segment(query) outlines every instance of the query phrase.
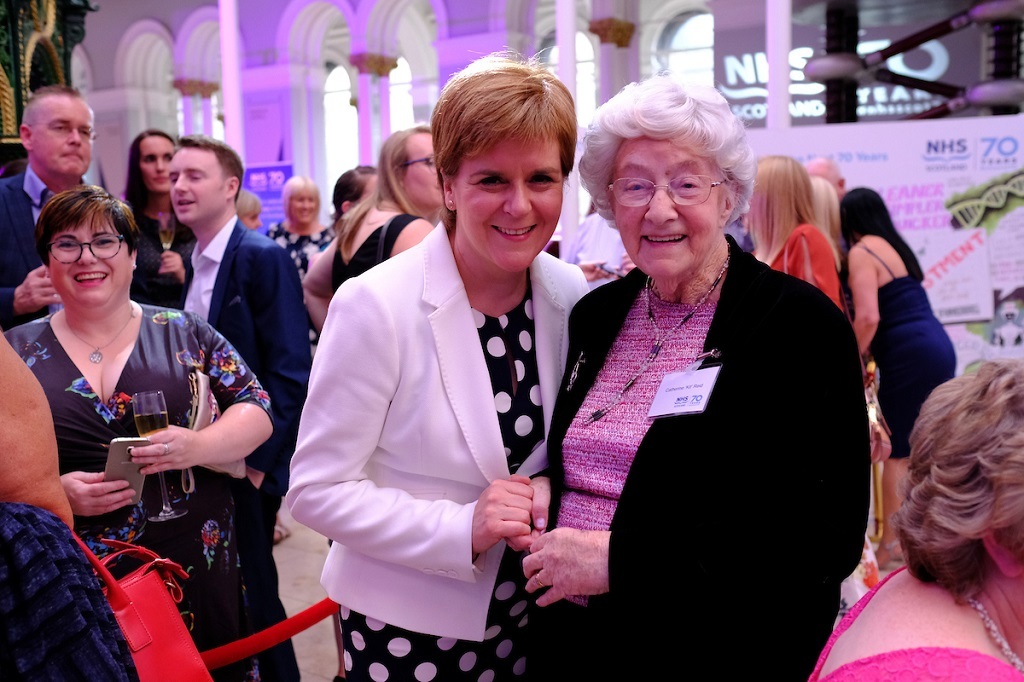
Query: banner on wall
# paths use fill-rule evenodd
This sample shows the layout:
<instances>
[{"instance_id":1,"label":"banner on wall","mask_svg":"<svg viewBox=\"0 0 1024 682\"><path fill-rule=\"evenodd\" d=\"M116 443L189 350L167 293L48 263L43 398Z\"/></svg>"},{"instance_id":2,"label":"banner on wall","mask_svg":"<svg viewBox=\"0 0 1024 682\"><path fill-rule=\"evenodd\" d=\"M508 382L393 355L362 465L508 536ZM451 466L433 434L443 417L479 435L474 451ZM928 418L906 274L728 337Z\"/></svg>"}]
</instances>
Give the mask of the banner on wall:
<instances>
[{"instance_id":1,"label":"banner on wall","mask_svg":"<svg viewBox=\"0 0 1024 682\"><path fill-rule=\"evenodd\" d=\"M256 165L249 166L245 171L243 187L254 194L260 199L262 206L261 218L263 225L261 231L265 233L270 225L283 221L285 216L281 193L284 183L293 175L292 163L280 163Z\"/></svg>"},{"instance_id":2,"label":"banner on wall","mask_svg":"<svg viewBox=\"0 0 1024 682\"><path fill-rule=\"evenodd\" d=\"M766 51L766 35L762 25L715 32L715 78L718 88L729 101L734 113L752 127L764 127L767 114L768 61ZM975 25L959 30L887 59L884 66L895 73L923 80L965 86L975 85L981 72L981 30ZM824 85L807 79L802 71L812 57L824 54L825 27L823 23L807 24L794 23L788 60L789 72L790 118L794 126L823 124L825 119ZM857 87L857 121L892 121L929 110L945 102L947 98L921 90L879 82L864 82ZM861 55L876 52L927 27L927 24L861 26L858 49ZM955 116L970 116L976 112L964 111Z\"/></svg>"},{"instance_id":3,"label":"banner on wall","mask_svg":"<svg viewBox=\"0 0 1024 682\"><path fill-rule=\"evenodd\" d=\"M885 200L899 232L915 252L925 274L924 285L935 313L944 324L957 350L959 374L981 362L996 357L1024 357L1024 115L824 125L777 130L751 129L747 134L757 155L784 154L805 162L819 155L837 160L849 188L864 186L877 190Z\"/></svg>"}]
</instances>

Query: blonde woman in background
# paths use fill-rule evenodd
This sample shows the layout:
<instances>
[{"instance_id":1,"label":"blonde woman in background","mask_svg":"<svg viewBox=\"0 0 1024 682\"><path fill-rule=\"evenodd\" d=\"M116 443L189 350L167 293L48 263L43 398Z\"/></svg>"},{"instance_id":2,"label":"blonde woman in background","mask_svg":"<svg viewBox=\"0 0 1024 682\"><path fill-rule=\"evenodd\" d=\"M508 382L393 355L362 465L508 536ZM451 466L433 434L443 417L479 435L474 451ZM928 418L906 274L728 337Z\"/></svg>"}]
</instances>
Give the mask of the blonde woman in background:
<instances>
[{"instance_id":1,"label":"blonde woman in background","mask_svg":"<svg viewBox=\"0 0 1024 682\"><path fill-rule=\"evenodd\" d=\"M286 217L282 222L271 225L267 235L288 251L302 280L308 270L310 256L317 253L335 237L333 227L323 225L320 221L321 200L319 190L313 179L303 176L293 176L286 181L282 189L282 201Z\"/></svg>"},{"instance_id":2,"label":"blonde woman in background","mask_svg":"<svg viewBox=\"0 0 1024 682\"><path fill-rule=\"evenodd\" d=\"M747 220L747 226L754 243L756 257L773 268L809 282L825 293L837 306L841 307L839 275L833 252L827 239L814 224L815 219L810 176L800 163L788 156L775 155L763 157L758 161L756 182Z\"/></svg>"},{"instance_id":3,"label":"blonde woman in background","mask_svg":"<svg viewBox=\"0 0 1024 682\"><path fill-rule=\"evenodd\" d=\"M239 220L250 229L259 230L263 224L261 220L262 204L258 196L249 191L240 188L236 202L236 208Z\"/></svg>"},{"instance_id":4,"label":"blonde woman in background","mask_svg":"<svg viewBox=\"0 0 1024 682\"><path fill-rule=\"evenodd\" d=\"M303 176L293 176L286 181L282 189L282 201L285 213L285 220L270 226L267 235L287 251L298 272L300 281L304 279L310 267L311 260L334 239L335 233L332 227L323 225L320 221L321 200L319 190L313 179ZM309 316L309 333L311 352L315 353L320 331Z\"/></svg>"},{"instance_id":5,"label":"blonde woman in background","mask_svg":"<svg viewBox=\"0 0 1024 682\"><path fill-rule=\"evenodd\" d=\"M394 219L388 226L384 251L384 260L419 243L438 221L443 201L435 167L430 126L419 125L412 128L391 133L381 148L377 170L377 184L372 194L345 213L338 225L338 236L311 266L303 283L307 309L316 328L322 329L333 293L347 279L358 275L377 264L377 254L383 226Z\"/></svg>"},{"instance_id":6,"label":"blonde woman in background","mask_svg":"<svg viewBox=\"0 0 1024 682\"><path fill-rule=\"evenodd\" d=\"M845 254L842 246L843 242L841 233L840 206L840 198L834 186L825 178L821 176L811 176L812 198L815 219L814 224L827 239L833 253L837 271L842 272L844 266Z\"/></svg>"}]
</instances>

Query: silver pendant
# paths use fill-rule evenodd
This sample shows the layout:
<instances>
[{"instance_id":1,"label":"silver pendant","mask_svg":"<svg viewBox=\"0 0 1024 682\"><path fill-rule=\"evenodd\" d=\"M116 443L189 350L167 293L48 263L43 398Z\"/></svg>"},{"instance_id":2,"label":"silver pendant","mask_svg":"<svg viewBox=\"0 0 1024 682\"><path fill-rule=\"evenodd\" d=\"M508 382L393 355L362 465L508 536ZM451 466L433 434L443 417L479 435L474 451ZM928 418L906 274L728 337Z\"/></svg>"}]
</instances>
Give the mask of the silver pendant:
<instances>
[{"instance_id":1,"label":"silver pendant","mask_svg":"<svg viewBox=\"0 0 1024 682\"><path fill-rule=\"evenodd\" d=\"M103 356L99 349L95 349L89 356L89 359L91 363L97 364L101 363L103 359Z\"/></svg>"}]
</instances>

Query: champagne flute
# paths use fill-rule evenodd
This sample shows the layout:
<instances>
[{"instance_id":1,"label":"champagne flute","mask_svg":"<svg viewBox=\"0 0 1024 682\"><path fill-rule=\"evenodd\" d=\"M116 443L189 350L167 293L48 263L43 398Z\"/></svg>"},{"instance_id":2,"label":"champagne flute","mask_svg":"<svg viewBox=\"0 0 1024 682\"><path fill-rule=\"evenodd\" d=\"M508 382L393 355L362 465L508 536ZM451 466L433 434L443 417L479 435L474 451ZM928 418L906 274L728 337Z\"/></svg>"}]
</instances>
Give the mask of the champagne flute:
<instances>
[{"instance_id":1,"label":"champagne flute","mask_svg":"<svg viewBox=\"0 0 1024 682\"><path fill-rule=\"evenodd\" d=\"M158 215L157 219L159 227L158 229L160 242L164 251L168 250L172 247L175 235L175 226L172 215L161 211Z\"/></svg>"},{"instance_id":2,"label":"champagne flute","mask_svg":"<svg viewBox=\"0 0 1024 682\"><path fill-rule=\"evenodd\" d=\"M167 407L161 390L134 393L132 400L135 423L140 436L146 437L155 432L168 428L169 421ZM162 500L162 508L161 513L147 517L151 521L158 522L176 518L186 514L188 510L172 508L167 490L164 472L160 470L158 474Z\"/></svg>"}]
</instances>

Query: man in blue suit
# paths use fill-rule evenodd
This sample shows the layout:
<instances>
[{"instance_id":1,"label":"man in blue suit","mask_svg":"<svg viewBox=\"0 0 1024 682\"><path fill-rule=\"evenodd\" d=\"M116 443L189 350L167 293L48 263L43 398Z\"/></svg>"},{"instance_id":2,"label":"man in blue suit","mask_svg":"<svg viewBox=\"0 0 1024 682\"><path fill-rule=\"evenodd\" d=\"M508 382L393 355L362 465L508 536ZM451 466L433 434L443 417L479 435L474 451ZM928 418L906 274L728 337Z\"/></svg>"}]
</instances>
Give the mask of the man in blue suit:
<instances>
[{"instance_id":1,"label":"man in blue suit","mask_svg":"<svg viewBox=\"0 0 1024 682\"><path fill-rule=\"evenodd\" d=\"M247 478L233 480L239 555L254 627L261 630L287 617L278 593L278 579L272 551L274 520L288 486L289 462L294 451L299 417L306 391L311 362L307 320L299 276L286 251L264 235L246 228L237 218L235 203L244 172L240 156L228 145L203 135L183 136L170 165L171 197L177 219L190 227L198 239L185 280L184 309L202 315L234 345L270 395L274 426L273 436L246 458ZM299 681L299 673L291 640L259 654L262 680Z\"/></svg>"},{"instance_id":2,"label":"man in blue suit","mask_svg":"<svg viewBox=\"0 0 1024 682\"><path fill-rule=\"evenodd\" d=\"M83 175L89 167L94 134L93 113L79 92L71 87L55 85L37 89L27 103L19 130L20 140L28 154L28 166L25 172L0 180L0 327L7 329L47 314L49 304L59 303L59 298L35 249L34 228L43 204L49 196L81 184Z\"/></svg>"}]
</instances>

